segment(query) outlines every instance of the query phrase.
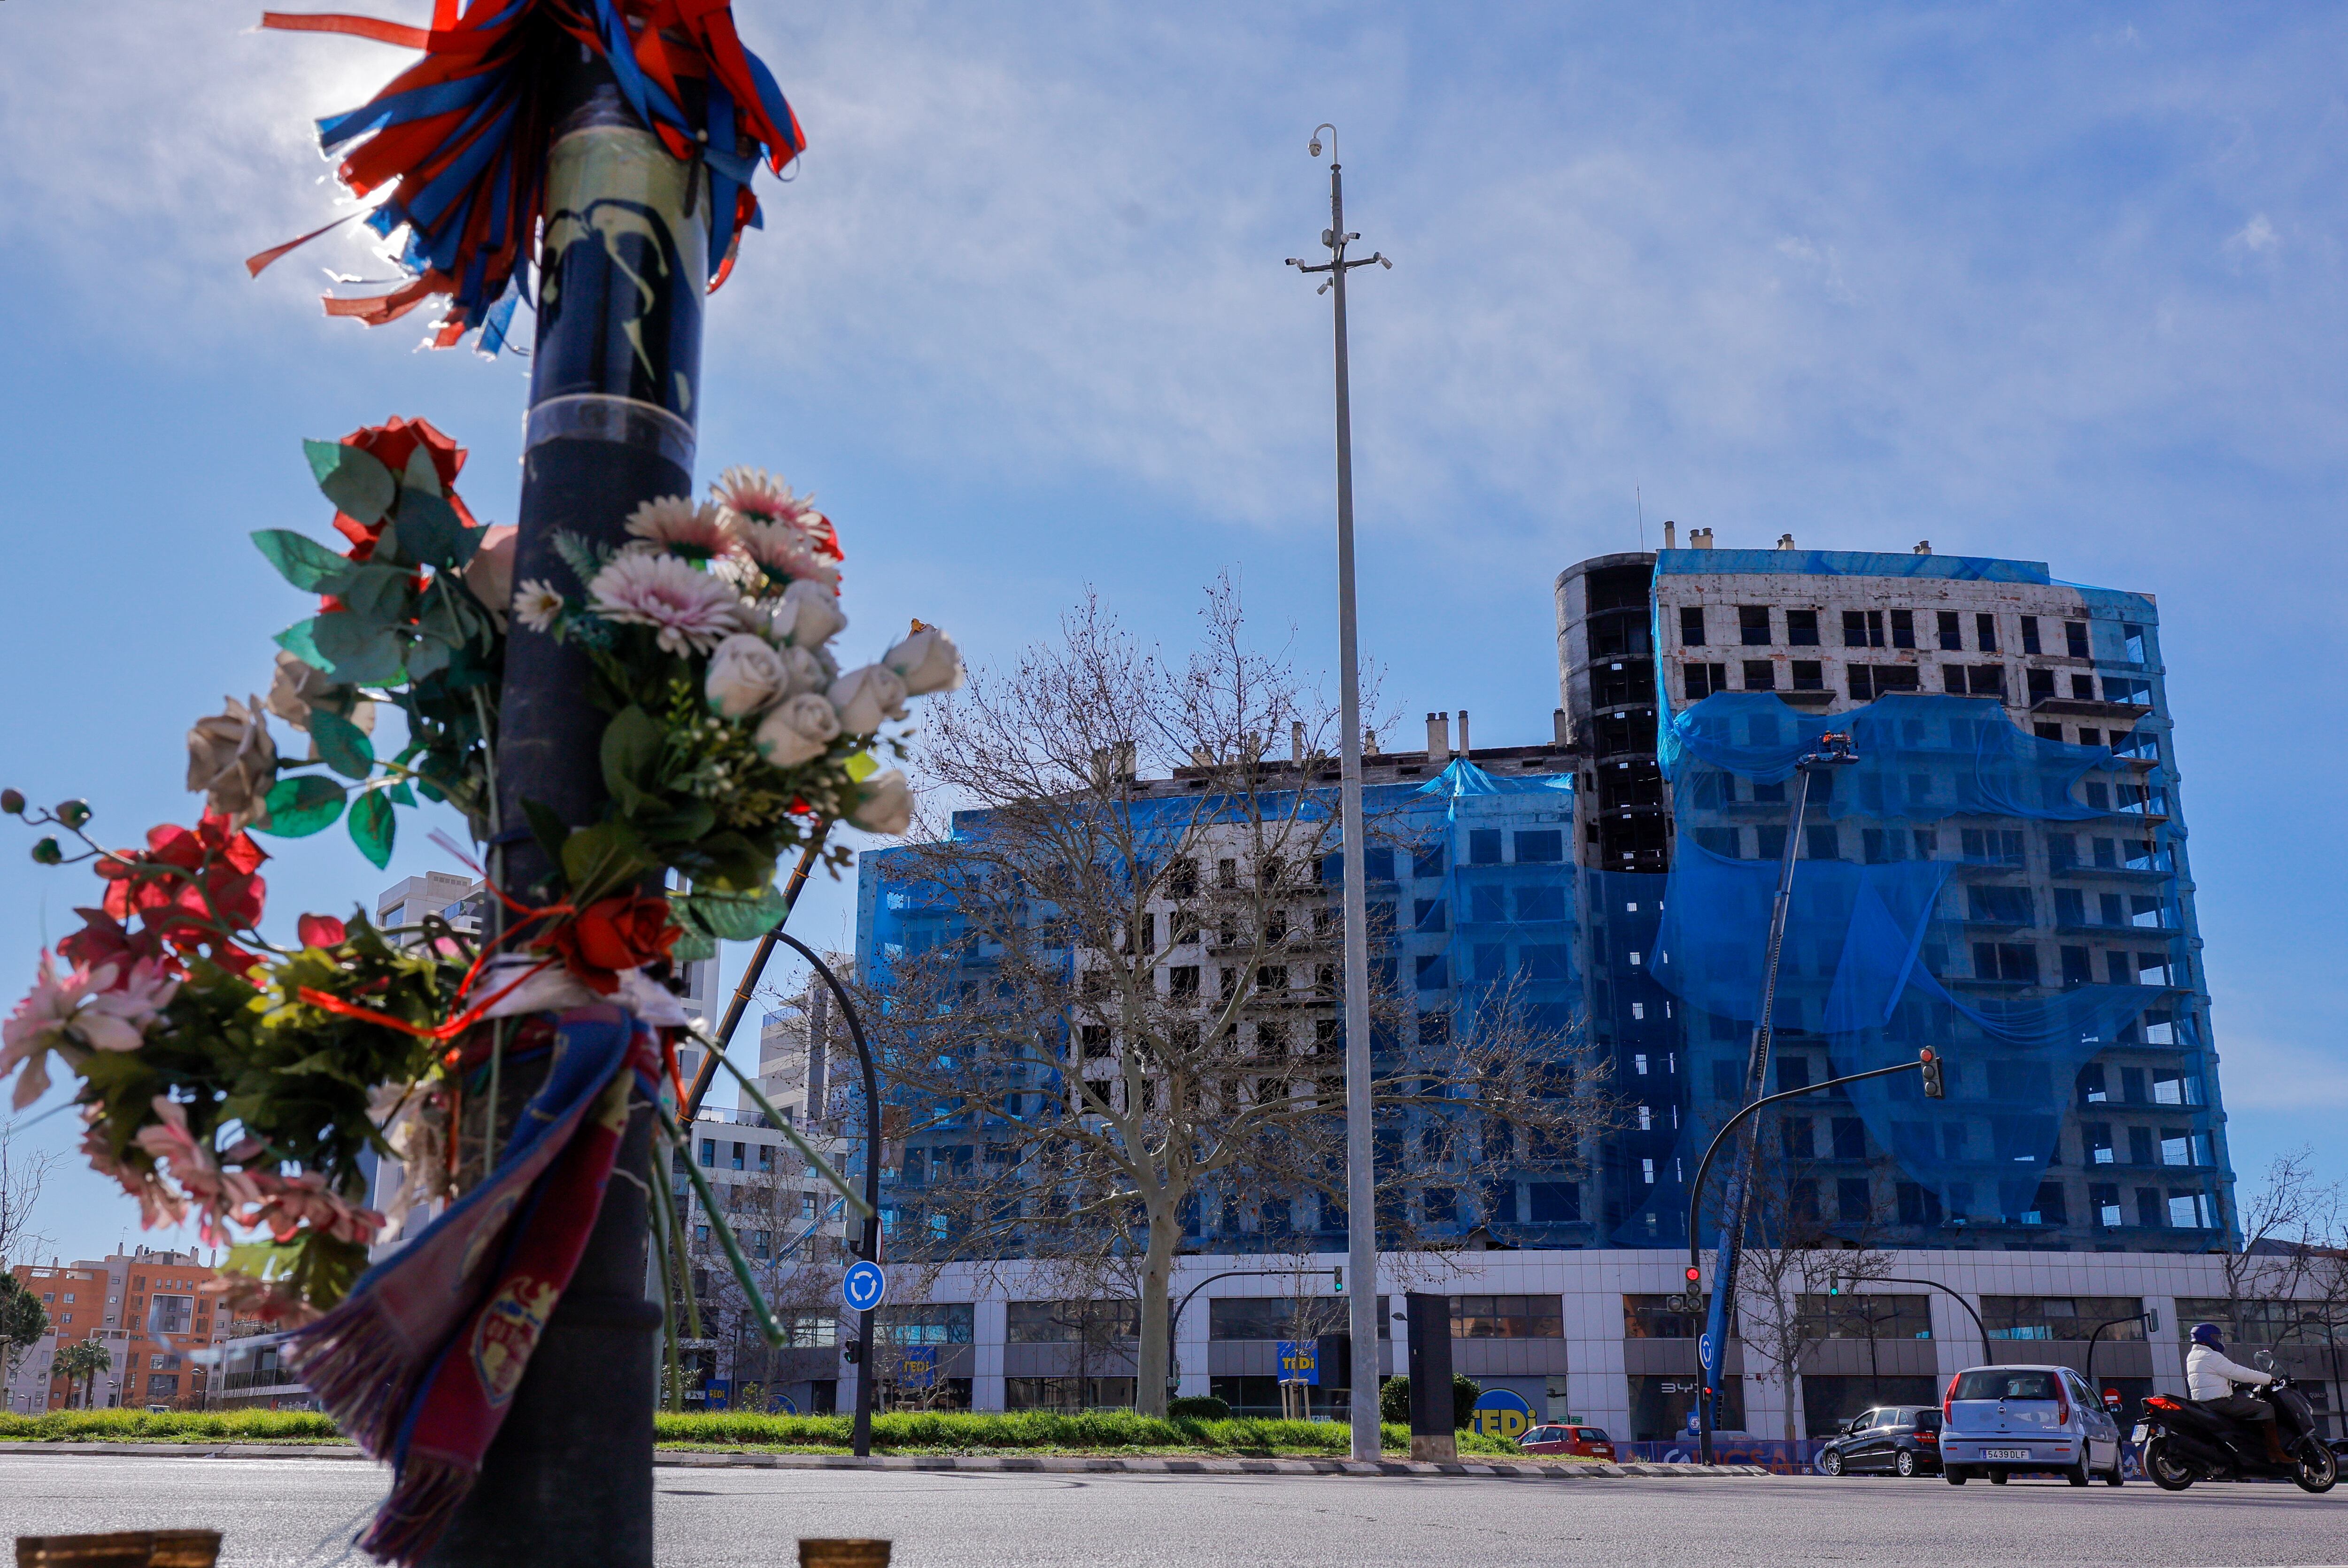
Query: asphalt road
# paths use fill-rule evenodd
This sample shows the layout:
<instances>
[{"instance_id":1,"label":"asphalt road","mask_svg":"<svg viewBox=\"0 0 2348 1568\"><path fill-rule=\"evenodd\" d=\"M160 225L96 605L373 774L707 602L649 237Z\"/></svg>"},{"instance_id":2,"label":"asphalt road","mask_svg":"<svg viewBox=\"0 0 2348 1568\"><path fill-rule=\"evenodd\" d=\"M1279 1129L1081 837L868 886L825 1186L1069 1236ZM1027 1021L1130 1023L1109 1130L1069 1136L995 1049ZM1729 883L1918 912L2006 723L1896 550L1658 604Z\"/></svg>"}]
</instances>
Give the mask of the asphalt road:
<instances>
[{"instance_id":1,"label":"asphalt road","mask_svg":"<svg viewBox=\"0 0 2348 1568\"><path fill-rule=\"evenodd\" d=\"M1068 1476L663 1469L657 1475L659 1560L664 1568L793 1564L798 1535L882 1535L896 1541L898 1568L1164 1568L1211 1564L1422 1568L1431 1564L1753 1564L1814 1563L2014 1565L2309 1564L2348 1563L2348 1486L2320 1499L2272 1484L2203 1486L2172 1496L2146 1484L2078 1491L2053 1481L1951 1488L1937 1479L1610 1480L1563 1483L1457 1478ZM292 1568L342 1561L348 1538L381 1495L381 1472L365 1464L327 1460L184 1460L0 1453L0 1536L167 1526L221 1528L225 1565Z\"/></svg>"}]
</instances>

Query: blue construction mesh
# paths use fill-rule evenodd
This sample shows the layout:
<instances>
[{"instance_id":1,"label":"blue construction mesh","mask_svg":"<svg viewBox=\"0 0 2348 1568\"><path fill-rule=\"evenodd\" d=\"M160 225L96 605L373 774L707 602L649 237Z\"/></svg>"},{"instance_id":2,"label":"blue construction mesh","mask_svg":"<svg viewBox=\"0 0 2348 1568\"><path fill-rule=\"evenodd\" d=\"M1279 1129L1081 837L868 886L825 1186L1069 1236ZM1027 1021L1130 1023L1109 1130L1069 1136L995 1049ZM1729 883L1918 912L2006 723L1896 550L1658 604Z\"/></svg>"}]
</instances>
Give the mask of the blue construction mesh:
<instances>
[{"instance_id":1,"label":"blue construction mesh","mask_svg":"<svg viewBox=\"0 0 2348 1568\"><path fill-rule=\"evenodd\" d=\"M2063 1194L2044 1181L2081 1067L2116 1042L2178 1043L2181 915L2165 805L2115 751L2025 736L1993 701L1901 695L1829 718L1796 712L1769 694L1720 694L1675 715L1662 748L1678 830L1653 976L1684 1006L1691 1054L1706 1053L1694 1078L1695 1136L1708 1135L1741 1099L1744 1048L1759 1003L1768 915L1779 872L1795 763L1827 728L1849 731L1859 763L1814 772L1781 960L1774 1020L1781 1069L1771 1088L1788 1087L1784 1060L1824 1048L1823 1077L1888 1066L1931 1046L1946 1061L1949 1099L1927 1101L1908 1074L1851 1087L1847 1102L1796 1102L1800 1129L1761 1128L1766 1148L1826 1161L1888 1153L1904 1176L1893 1194L1869 1193L1896 1223L2059 1227L2071 1222ZM2175 1099L2206 1147L2209 1119L2197 1088L2180 1082ZM2082 871L2097 889L2121 882L2134 892L2089 892L2068 884ZM2034 934L2054 927L2054 965ZM1684 1207L1684 1191L1657 1198ZM1838 1194L1818 1196L1831 1217Z\"/></svg>"},{"instance_id":2,"label":"blue construction mesh","mask_svg":"<svg viewBox=\"0 0 2348 1568\"><path fill-rule=\"evenodd\" d=\"M1657 552L1655 571L1660 575L1711 575L1726 574L1847 576L1998 582L2046 585L2051 580L2046 562L1931 554L1783 550L1672 550Z\"/></svg>"}]
</instances>

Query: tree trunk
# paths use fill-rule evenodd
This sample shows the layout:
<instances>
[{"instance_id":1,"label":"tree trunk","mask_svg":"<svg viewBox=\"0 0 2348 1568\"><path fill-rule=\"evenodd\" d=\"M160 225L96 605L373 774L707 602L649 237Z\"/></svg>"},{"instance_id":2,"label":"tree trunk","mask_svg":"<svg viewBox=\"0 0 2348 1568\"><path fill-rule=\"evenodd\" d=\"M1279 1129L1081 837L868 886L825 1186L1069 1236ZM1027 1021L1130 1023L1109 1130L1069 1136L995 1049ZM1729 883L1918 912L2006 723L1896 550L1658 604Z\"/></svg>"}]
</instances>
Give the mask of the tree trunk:
<instances>
[{"instance_id":1,"label":"tree trunk","mask_svg":"<svg viewBox=\"0 0 2348 1568\"><path fill-rule=\"evenodd\" d=\"M1140 1331L1137 1362L1136 1410L1143 1416L1164 1417L1168 1401L1167 1385L1170 1346L1169 1317L1170 1274L1179 1228L1178 1205L1169 1202L1152 1206L1148 1212L1148 1244L1140 1285Z\"/></svg>"}]
</instances>

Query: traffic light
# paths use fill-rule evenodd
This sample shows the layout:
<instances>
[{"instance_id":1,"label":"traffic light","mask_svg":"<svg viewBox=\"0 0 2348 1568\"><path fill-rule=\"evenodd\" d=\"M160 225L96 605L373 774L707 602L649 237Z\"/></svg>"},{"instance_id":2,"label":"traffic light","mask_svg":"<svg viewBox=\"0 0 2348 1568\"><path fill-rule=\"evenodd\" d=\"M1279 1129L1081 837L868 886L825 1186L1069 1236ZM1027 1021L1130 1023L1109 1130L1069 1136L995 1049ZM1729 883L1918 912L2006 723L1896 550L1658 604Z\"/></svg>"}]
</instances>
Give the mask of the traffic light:
<instances>
[{"instance_id":1,"label":"traffic light","mask_svg":"<svg viewBox=\"0 0 2348 1568\"><path fill-rule=\"evenodd\" d=\"M1831 1297L1839 1295L1842 1292L1842 1281L1838 1276L1829 1279L1828 1295Z\"/></svg>"},{"instance_id":2,"label":"traffic light","mask_svg":"<svg viewBox=\"0 0 2348 1568\"><path fill-rule=\"evenodd\" d=\"M1922 1079L1922 1092L1926 1098L1937 1099L1946 1098L1941 1062L1931 1047L1924 1047L1920 1052Z\"/></svg>"},{"instance_id":3,"label":"traffic light","mask_svg":"<svg viewBox=\"0 0 2348 1568\"><path fill-rule=\"evenodd\" d=\"M1335 1293L1342 1295L1344 1289L1343 1266L1336 1266L1332 1269L1333 1278L1333 1288Z\"/></svg>"},{"instance_id":4,"label":"traffic light","mask_svg":"<svg viewBox=\"0 0 2348 1568\"><path fill-rule=\"evenodd\" d=\"M1688 1282L1692 1286L1700 1284L1701 1279L1701 1271L1698 1265L1689 1265L1685 1271L1685 1276Z\"/></svg>"}]
</instances>

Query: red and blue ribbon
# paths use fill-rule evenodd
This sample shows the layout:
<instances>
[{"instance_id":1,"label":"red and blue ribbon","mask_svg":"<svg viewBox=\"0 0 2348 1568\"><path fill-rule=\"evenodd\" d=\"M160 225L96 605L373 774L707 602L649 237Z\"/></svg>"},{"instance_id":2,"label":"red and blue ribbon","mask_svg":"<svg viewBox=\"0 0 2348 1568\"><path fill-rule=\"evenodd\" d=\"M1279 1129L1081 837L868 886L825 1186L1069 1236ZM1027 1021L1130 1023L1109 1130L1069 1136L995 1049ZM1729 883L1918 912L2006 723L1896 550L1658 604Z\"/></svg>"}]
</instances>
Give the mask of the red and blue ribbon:
<instances>
[{"instance_id":1,"label":"red and blue ribbon","mask_svg":"<svg viewBox=\"0 0 2348 1568\"><path fill-rule=\"evenodd\" d=\"M710 288L729 275L744 228L763 226L751 177L761 159L778 174L805 150L805 137L769 70L738 39L728 0L437 0L428 29L345 15L264 14L264 28L342 34L421 51L424 56L359 108L319 121L322 146L330 153L347 148L338 172L354 196L386 192L364 219L380 235L407 232L400 263L408 280L385 294L325 298L326 313L379 325L400 317L429 297L451 299L433 342L447 347L479 328L484 353L501 347L516 304L529 295L530 254L542 212L550 119L537 57L552 29L595 51L609 64L623 98L675 158L698 158L708 169ZM335 223L248 259L253 274Z\"/></svg>"}]
</instances>

